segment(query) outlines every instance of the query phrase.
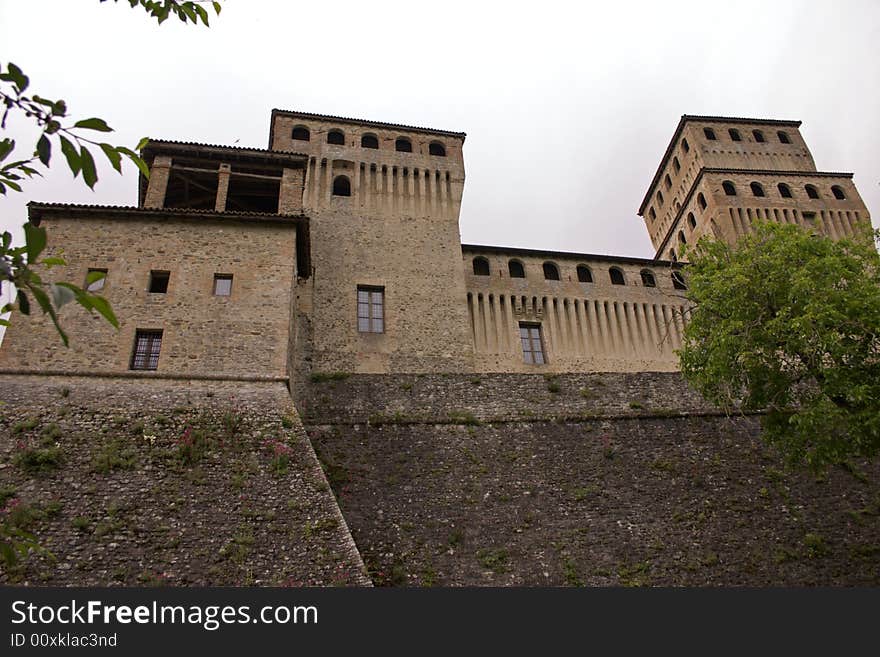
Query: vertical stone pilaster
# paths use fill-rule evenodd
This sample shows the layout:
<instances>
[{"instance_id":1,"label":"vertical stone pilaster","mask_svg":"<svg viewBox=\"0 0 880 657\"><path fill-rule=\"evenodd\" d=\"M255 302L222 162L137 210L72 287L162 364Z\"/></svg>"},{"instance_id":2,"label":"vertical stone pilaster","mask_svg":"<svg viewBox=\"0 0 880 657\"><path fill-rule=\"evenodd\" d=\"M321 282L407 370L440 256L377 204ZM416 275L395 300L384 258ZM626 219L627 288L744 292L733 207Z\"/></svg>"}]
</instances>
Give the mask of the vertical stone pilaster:
<instances>
[{"instance_id":1,"label":"vertical stone pilaster","mask_svg":"<svg viewBox=\"0 0 880 657\"><path fill-rule=\"evenodd\" d=\"M163 208L172 161L170 156L157 156L153 160L144 201L144 208L158 209Z\"/></svg>"}]
</instances>

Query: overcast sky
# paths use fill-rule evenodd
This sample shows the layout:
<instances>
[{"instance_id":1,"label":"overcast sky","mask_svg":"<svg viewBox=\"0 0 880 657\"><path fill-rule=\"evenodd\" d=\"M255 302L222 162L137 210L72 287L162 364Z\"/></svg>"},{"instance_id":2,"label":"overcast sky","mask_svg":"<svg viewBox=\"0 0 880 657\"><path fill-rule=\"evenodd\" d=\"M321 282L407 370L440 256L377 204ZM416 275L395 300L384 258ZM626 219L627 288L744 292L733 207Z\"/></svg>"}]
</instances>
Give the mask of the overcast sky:
<instances>
[{"instance_id":1,"label":"overcast sky","mask_svg":"<svg viewBox=\"0 0 880 657\"><path fill-rule=\"evenodd\" d=\"M75 118L100 116L116 129L111 141L133 146L141 136L266 148L272 107L467 132L465 159L467 174L460 225L463 242L651 257L654 253L636 210L682 113L797 119L820 170L855 172L855 182L877 224L880 207L880 15L879 1L645 2L381 2L299 2L295 0L228 0L209 30L169 20L161 27L125 2L100 4L97 0L0 0L0 61L14 61L30 76L32 91L49 98L64 98ZM104 167L94 193L71 177L59 155L55 172L27 185L24 194L0 199L3 228L23 223L25 200L135 205L137 199L134 167L121 176ZM16 120L6 130L25 144L28 132Z\"/></svg>"}]
</instances>

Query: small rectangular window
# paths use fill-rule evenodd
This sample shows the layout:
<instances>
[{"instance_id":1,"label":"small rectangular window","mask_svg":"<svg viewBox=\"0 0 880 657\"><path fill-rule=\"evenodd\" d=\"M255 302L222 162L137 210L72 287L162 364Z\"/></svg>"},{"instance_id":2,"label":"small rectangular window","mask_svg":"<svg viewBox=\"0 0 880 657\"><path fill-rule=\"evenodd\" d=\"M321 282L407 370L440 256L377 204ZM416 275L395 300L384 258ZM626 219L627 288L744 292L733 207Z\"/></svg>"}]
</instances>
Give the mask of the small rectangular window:
<instances>
[{"instance_id":1,"label":"small rectangular window","mask_svg":"<svg viewBox=\"0 0 880 657\"><path fill-rule=\"evenodd\" d=\"M105 287L106 276L109 270L105 269L88 268L85 286L86 291L91 292L96 292L101 290Z\"/></svg>"},{"instance_id":2,"label":"small rectangular window","mask_svg":"<svg viewBox=\"0 0 880 657\"><path fill-rule=\"evenodd\" d=\"M384 288L358 286L357 291L357 307L358 331L366 333L384 333Z\"/></svg>"},{"instance_id":3,"label":"small rectangular window","mask_svg":"<svg viewBox=\"0 0 880 657\"><path fill-rule=\"evenodd\" d=\"M166 271L150 271L149 290L150 293L167 293L170 276L170 272Z\"/></svg>"},{"instance_id":4,"label":"small rectangular window","mask_svg":"<svg viewBox=\"0 0 880 657\"><path fill-rule=\"evenodd\" d=\"M233 277L231 274L214 274L213 294L216 296L230 296Z\"/></svg>"},{"instance_id":5,"label":"small rectangular window","mask_svg":"<svg viewBox=\"0 0 880 657\"><path fill-rule=\"evenodd\" d=\"M130 369L135 370L156 370L157 368L163 333L163 330L146 330L136 329L134 350L132 356Z\"/></svg>"},{"instance_id":6,"label":"small rectangular window","mask_svg":"<svg viewBox=\"0 0 880 657\"><path fill-rule=\"evenodd\" d=\"M543 364L546 362L544 357L540 325L526 324L520 323L519 328L523 354L524 362L528 364Z\"/></svg>"}]
</instances>

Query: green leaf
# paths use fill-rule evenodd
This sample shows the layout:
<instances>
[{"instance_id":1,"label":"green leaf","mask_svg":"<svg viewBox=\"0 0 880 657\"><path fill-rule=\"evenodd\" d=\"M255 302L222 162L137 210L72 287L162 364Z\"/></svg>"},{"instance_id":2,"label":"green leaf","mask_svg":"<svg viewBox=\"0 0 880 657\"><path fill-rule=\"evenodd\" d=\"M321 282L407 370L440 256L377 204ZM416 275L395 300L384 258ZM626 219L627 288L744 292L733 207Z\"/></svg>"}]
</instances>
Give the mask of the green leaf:
<instances>
[{"instance_id":1,"label":"green leaf","mask_svg":"<svg viewBox=\"0 0 880 657\"><path fill-rule=\"evenodd\" d=\"M86 281L87 286L93 283L106 277L106 272L100 271L92 271L87 274Z\"/></svg>"},{"instance_id":2,"label":"green leaf","mask_svg":"<svg viewBox=\"0 0 880 657\"><path fill-rule=\"evenodd\" d=\"M20 192L22 191L21 187L17 183L13 182L7 178L4 181L6 186L10 187L16 191Z\"/></svg>"},{"instance_id":3,"label":"green leaf","mask_svg":"<svg viewBox=\"0 0 880 657\"><path fill-rule=\"evenodd\" d=\"M42 134L38 141L36 149L36 153L42 163L46 166L48 166L51 158L51 144L45 134Z\"/></svg>"},{"instance_id":4,"label":"green leaf","mask_svg":"<svg viewBox=\"0 0 880 657\"><path fill-rule=\"evenodd\" d=\"M60 137L62 152L66 158L70 169L75 177L78 175L81 169L81 158L74 145L67 139L63 136Z\"/></svg>"},{"instance_id":5,"label":"green leaf","mask_svg":"<svg viewBox=\"0 0 880 657\"><path fill-rule=\"evenodd\" d=\"M49 257L44 259L39 263L49 268L56 266L63 266L67 264L63 258L57 257Z\"/></svg>"},{"instance_id":6,"label":"green leaf","mask_svg":"<svg viewBox=\"0 0 880 657\"><path fill-rule=\"evenodd\" d=\"M5 138L2 140L0 140L0 161L3 161L13 150L15 145L15 141L9 138Z\"/></svg>"},{"instance_id":7,"label":"green leaf","mask_svg":"<svg viewBox=\"0 0 880 657\"><path fill-rule=\"evenodd\" d=\"M74 124L74 128L81 128L104 132L110 132L114 130L108 126L103 119L97 118L90 118L88 119L80 120Z\"/></svg>"},{"instance_id":8,"label":"green leaf","mask_svg":"<svg viewBox=\"0 0 880 657\"><path fill-rule=\"evenodd\" d=\"M221 12L222 7L220 3L216 1L212 2L214 8L217 15L219 15Z\"/></svg>"},{"instance_id":9,"label":"green leaf","mask_svg":"<svg viewBox=\"0 0 880 657\"><path fill-rule=\"evenodd\" d=\"M135 148L136 151L140 151L144 148L146 147L150 140L148 137L145 137L140 140Z\"/></svg>"},{"instance_id":10,"label":"green leaf","mask_svg":"<svg viewBox=\"0 0 880 657\"><path fill-rule=\"evenodd\" d=\"M195 11L202 20L203 23L206 27L209 26L209 17L207 11L200 5L197 4L192 6Z\"/></svg>"},{"instance_id":11,"label":"green leaf","mask_svg":"<svg viewBox=\"0 0 880 657\"><path fill-rule=\"evenodd\" d=\"M117 147L117 151L125 155L137 166L144 177L148 179L150 174L149 168L143 160L136 153L125 147Z\"/></svg>"},{"instance_id":12,"label":"green leaf","mask_svg":"<svg viewBox=\"0 0 880 657\"><path fill-rule=\"evenodd\" d=\"M36 263L39 256L45 248L47 243L47 236L45 228L39 227L30 222L26 222L23 227L26 241L26 250L29 263Z\"/></svg>"},{"instance_id":13,"label":"green leaf","mask_svg":"<svg viewBox=\"0 0 880 657\"><path fill-rule=\"evenodd\" d=\"M38 287L30 286L29 289L36 299L44 312L49 315L65 346L69 346L69 342L68 337L61 327L56 313L45 291Z\"/></svg>"},{"instance_id":14,"label":"green leaf","mask_svg":"<svg viewBox=\"0 0 880 657\"><path fill-rule=\"evenodd\" d=\"M98 179L95 166L95 163L91 154L84 145L82 146L80 152L80 157L83 177L86 184L93 190L94 186Z\"/></svg>"},{"instance_id":15,"label":"green leaf","mask_svg":"<svg viewBox=\"0 0 880 657\"><path fill-rule=\"evenodd\" d=\"M17 293L17 300L19 307L20 312L25 315L30 315L30 303L28 299L23 290L19 289Z\"/></svg>"},{"instance_id":16,"label":"green leaf","mask_svg":"<svg viewBox=\"0 0 880 657\"><path fill-rule=\"evenodd\" d=\"M100 143L99 145L115 170L121 173L121 156L114 146L106 143Z\"/></svg>"},{"instance_id":17,"label":"green leaf","mask_svg":"<svg viewBox=\"0 0 880 657\"><path fill-rule=\"evenodd\" d=\"M119 323L108 301L103 297L96 295L90 295L92 307L96 310L115 328L119 329Z\"/></svg>"},{"instance_id":18,"label":"green leaf","mask_svg":"<svg viewBox=\"0 0 880 657\"><path fill-rule=\"evenodd\" d=\"M23 93L29 84L29 78L23 73L21 69L13 63L8 63L8 73L11 77L13 81L18 88L18 92L19 94Z\"/></svg>"}]
</instances>

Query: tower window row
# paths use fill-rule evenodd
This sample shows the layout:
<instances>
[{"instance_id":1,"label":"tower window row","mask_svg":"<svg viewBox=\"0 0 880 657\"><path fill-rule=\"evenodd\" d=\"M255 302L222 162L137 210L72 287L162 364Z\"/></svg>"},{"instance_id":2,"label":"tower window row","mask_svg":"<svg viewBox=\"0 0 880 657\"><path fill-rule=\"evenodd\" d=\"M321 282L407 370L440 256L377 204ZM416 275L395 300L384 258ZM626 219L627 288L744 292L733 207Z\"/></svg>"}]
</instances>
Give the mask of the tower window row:
<instances>
[{"instance_id":1,"label":"tower window row","mask_svg":"<svg viewBox=\"0 0 880 657\"><path fill-rule=\"evenodd\" d=\"M330 129L326 135L326 144L346 146L345 132L338 129ZM367 133L361 136L360 143L361 148L379 150L379 139L375 134ZM291 138L296 141L311 141L311 132L306 126L298 126L293 128ZM413 143L408 137L400 136L395 139L395 151L409 153L413 152ZM446 149L444 144L438 141L431 141L428 148L430 156L446 157Z\"/></svg>"},{"instance_id":2,"label":"tower window row","mask_svg":"<svg viewBox=\"0 0 880 657\"><path fill-rule=\"evenodd\" d=\"M753 196L758 197L766 197L767 194L763 185L756 181L749 183L749 188ZM781 198L793 198L792 188L787 183L777 183L777 189L778 193ZM822 197L818 188L812 184L806 184L803 189L809 199L821 199ZM735 184L732 181L728 180L722 182L722 188L727 196L737 196L738 192ZM846 200L846 195L842 187L838 185L832 185L830 188L831 195L837 200Z\"/></svg>"},{"instance_id":3,"label":"tower window row","mask_svg":"<svg viewBox=\"0 0 880 657\"><path fill-rule=\"evenodd\" d=\"M739 129L733 128L728 128L727 134L732 142L740 142L744 141L743 134ZM752 129L751 136L754 142L759 143L767 143L768 140L763 131L759 129ZM713 141L718 140L718 134L713 127L703 127L703 133L707 140ZM776 137L779 143L784 144L792 144L791 138L787 132L780 130L776 132Z\"/></svg>"},{"instance_id":4,"label":"tower window row","mask_svg":"<svg viewBox=\"0 0 880 657\"><path fill-rule=\"evenodd\" d=\"M481 255L472 259L473 272L475 276L491 276L489 260ZM556 263L548 261L543 263L542 268L545 280L557 281L561 280L559 267ZM508 262L508 273L510 278L526 278L525 268L522 262L511 258ZM593 271L586 264L578 264L576 268L577 281L583 283L594 283ZM620 267L613 266L608 269L608 274L611 284L625 286L627 282L624 272ZM641 284L645 287L657 287L656 279L654 273L648 269L643 269L640 273ZM678 289L686 289L683 278L679 272L673 272L672 276L673 288Z\"/></svg>"}]
</instances>

